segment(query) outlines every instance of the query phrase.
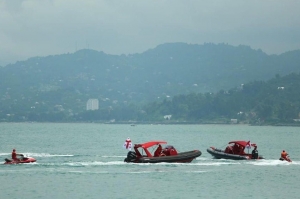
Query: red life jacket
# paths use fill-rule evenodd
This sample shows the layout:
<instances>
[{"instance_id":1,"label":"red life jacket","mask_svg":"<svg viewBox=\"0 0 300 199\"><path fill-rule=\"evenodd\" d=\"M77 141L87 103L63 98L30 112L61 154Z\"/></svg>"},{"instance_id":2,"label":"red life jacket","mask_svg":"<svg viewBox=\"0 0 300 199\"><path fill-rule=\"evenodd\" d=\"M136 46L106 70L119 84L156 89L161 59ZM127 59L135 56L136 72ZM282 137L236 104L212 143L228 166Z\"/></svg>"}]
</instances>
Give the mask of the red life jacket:
<instances>
[{"instance_id":1,"label":"red life jacket","mask_svg":"<svg viewBox=\"0 0 300 199\"><path fill-rule=\"evenodd\" d=\"M16 152L12 152L12 159L15 160L17 159L17 156Z\"/></svg>"},{"instance_id":2,"label":"red life jacket","mask_svg":"<svg viewBox=\"0 0 300 199\"><path fill-rule=\"evenodd\" d=\"M281 155L282 158L286 159L287 155L288 155L287 152L282 152Z\"/></svg>"}]
</instances>

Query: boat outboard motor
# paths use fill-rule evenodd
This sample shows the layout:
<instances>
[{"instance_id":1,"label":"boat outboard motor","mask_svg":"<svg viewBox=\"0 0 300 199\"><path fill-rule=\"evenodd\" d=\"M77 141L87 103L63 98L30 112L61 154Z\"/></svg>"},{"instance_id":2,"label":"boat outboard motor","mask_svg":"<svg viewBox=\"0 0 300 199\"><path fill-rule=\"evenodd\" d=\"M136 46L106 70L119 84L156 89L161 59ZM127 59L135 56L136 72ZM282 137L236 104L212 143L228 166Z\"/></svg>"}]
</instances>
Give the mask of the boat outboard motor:
<instances>
[{"instance_id":1,"label":"boat outboard motor","mask_svg":"<svg viewBox=\"0 0 300 199\"><path fill-rule=\"evenodd\" d=\"M132 151L129 151L127 155L127 158L124 159L124 162L135 162L135 161L137 157L136 153Z\"/></svg>"}]
</instances>

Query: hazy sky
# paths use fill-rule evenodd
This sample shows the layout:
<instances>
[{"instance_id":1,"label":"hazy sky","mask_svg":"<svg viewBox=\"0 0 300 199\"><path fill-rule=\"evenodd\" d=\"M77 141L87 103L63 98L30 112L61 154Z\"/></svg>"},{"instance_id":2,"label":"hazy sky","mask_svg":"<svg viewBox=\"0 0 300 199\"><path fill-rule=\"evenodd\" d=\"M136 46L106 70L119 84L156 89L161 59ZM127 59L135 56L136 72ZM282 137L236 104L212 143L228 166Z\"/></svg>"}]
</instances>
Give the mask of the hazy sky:
<instances>
[{"instance_id":1,"label":"hazy sky","mask_svg":"<svg viewBox=\"0 0 300 199\"><path fill-rule=\"evenodd\" d=\"M184 0L0 0L0 65L24 60L30 57L72 53L79 49L88 48L104 52L108 54L126 54L141 53L160 44L171 42L184 42L193 44L214 43L226 43L236 46L241 44L250 46L254 49L260 49L269 54L279 54L291 50L300 49L300 0L294 0Z\"/></svg>"}]
</instances>

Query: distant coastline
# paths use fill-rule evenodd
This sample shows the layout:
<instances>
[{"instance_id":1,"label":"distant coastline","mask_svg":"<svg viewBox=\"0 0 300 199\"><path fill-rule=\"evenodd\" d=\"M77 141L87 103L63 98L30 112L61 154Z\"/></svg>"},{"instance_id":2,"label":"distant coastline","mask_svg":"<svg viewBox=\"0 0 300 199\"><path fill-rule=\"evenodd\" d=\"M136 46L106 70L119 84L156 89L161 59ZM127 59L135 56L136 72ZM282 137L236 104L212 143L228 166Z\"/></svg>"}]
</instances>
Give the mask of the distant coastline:
<instances>
[{"instance_id":1,"label":"distant coastline","mask_svg":"<svg viewBox=\"0 0 300 199\"><path fill-rule=\"evenodd\" d=\"M132 126L143 125L217 125L236 126L279 126L277 127L283 126L300 127L300 123L293 124L289 123L278 123L274 124L264 123L260 124L240 123L235 123L215 122L200 122L202 123L196 122L169 122L171 121L165 122L154 121L150 122L130 122L124 121L106 122L102 121L76 122L69 121L55 122L38 122L34 121L30 122L28 121L24 122L8 121L2 121L0 124L3 123L34 123L51 123L55 124L56 123L77 124L90 123L99 124L118 125L128 125Z\"/></svg>"}]
</instances>

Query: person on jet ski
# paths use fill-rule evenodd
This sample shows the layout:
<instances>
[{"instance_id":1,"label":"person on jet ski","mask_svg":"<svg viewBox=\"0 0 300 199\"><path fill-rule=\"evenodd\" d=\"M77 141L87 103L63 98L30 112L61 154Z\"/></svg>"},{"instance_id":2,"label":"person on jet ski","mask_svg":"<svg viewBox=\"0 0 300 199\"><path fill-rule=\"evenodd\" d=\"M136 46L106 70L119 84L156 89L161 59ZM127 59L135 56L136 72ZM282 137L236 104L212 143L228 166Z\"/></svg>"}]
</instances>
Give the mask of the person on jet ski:
<instances>
[{"instance_id":1,"label":"person on jet ski","mask_svg":"<svg viewBox=\"0 0 300 199\"><path fill-rule=\"evenodd\" d=\"M281 152L281 158L285 160L290 161L290 159L287 152L284 150Z\"/></svg>"},{"instance_id":2,"label":"person on jet ski","mask_svg":"<svg viewBox=\"0 0 300 199\"><path fill-rule=\"evenodd\" d=\"M20 154L16 153L16 151L17 150L13 149L12 154L12 160L19 161L21 160L17 158L17 156L21 156L22 159L23 155L24 154Z\"/></svg>"},{"instance_id":3,"label":"person on jet ski","mask_svg":"<svg viewBox=\"0 0 300 199\"><path fill-rule=\"evenodd\" d=\"M284 149L281 154L281 158L285 159L287 156L288 154Z\"/></svg>"}]
</instances>

